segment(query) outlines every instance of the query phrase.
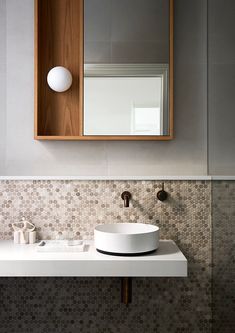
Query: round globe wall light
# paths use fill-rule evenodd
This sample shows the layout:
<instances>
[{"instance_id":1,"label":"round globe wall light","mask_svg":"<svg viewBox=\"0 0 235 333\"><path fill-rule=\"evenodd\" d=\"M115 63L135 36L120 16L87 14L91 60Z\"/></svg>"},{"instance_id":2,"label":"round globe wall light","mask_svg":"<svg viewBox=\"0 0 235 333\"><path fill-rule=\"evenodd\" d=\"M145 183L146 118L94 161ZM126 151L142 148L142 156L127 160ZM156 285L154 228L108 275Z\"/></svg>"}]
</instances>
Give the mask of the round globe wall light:
<instances>
[{"instance_id":1,"label":"round globe wall light","mask_svg":"<svg viewBox=\"0 0 235 333\"><path fill-rule=\"evenodd\" d=\"M71 87L72 83L72 76L69 70L64 67L60 66L59 66L52 68L48 73L47 77L47 81L50 88L54 91L58 92L62 92L66 91Z\"/></svg>"}]
</instances>

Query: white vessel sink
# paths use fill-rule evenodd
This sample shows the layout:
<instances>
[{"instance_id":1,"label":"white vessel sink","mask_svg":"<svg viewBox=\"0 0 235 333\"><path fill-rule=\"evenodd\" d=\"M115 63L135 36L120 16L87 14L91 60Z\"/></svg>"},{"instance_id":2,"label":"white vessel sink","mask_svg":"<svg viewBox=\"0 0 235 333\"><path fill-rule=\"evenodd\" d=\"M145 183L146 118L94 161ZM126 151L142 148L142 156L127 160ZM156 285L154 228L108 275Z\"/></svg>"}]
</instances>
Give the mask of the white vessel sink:
<instances>
[{"instance_id":1,"label":"white vessel sink","mask_svg":"<svg viewBox=\"0 0 235 333\"><path fill-rule=\"evenodd\" d=\"M109 254L124 255L138 255L147 253L155 251L158 247L159 243L159 228L156 226L148 224L136 223L118 223L116 224L109 224L99 225L95 227L94 234L94 240L96 249L100 252Z\"/></svg>"}]
</instances>

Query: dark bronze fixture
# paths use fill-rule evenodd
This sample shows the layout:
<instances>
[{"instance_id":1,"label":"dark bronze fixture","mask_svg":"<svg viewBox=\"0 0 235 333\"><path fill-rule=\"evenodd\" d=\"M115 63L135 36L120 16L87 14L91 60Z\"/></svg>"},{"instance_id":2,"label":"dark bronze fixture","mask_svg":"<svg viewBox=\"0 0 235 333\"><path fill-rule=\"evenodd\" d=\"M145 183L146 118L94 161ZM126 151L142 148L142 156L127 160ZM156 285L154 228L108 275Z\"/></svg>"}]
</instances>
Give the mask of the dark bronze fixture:
<instances>
[{"instance_id":1,"label":"dark bronze fixture","mask_svg":"<svg viewBox=\"0 0 235 333\"><path fill-rule=\"evenodd\" d=\"M121 197L124 201L124 207L129 207L129 202L131 198L131 193L127 191L124 191L121 195Z\"/></svg>"},{"instance_id":2,"label":"dark bronze fixture","mask_svg":"<svg viewBox=\"0 0 235 333\"><path fill-rule=\"evenodd\" d=\"M164 201L168 198L168 194L164 189L164 183L162 183L162 188L161 190L157 192L157 196L158 200L163 201Z\"/></svg>"},{"instance_id":3,"label":"dark bronze fixture","mask_svg":"<svg viewBox=\"0 0 235 333\"><path fill-rule=\"evenodd\" d=\"M130 277L122 277L121 280L121 285L122 289L121 294L121 302L128 306L129 302L130 304L132 300L132 278Z\"/></svg>"}]
</instances>

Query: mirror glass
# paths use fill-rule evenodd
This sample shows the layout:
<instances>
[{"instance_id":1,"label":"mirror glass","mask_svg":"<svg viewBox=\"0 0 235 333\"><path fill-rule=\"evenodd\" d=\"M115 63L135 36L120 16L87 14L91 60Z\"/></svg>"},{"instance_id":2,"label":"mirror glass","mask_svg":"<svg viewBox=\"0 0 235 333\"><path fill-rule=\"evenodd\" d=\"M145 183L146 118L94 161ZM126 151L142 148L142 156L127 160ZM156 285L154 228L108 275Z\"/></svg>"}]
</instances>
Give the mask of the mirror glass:
<instances>
[{"instance_id":1,"label":"mirror glass","mask_svg":"<svg viewBox=\"0 0 235 333\"><path fill-rule=\"evenodd\" d=\"M169 0L84 0L84 7L84 125L84 135L106 136L158 136L169 135L169 21Z\"/></svg>"}]
</instances>

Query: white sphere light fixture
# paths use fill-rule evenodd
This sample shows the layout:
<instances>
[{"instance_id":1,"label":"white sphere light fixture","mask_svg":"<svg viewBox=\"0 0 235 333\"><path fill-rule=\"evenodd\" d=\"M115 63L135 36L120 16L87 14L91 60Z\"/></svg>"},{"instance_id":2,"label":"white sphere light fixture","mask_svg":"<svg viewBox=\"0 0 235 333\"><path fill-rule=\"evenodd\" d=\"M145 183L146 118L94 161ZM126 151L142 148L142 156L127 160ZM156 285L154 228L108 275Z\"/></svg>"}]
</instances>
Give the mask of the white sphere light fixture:
<instances>
[{"instance_id":1,"label":"white sphere light fixture","mask_svg":"<svg viewBox=\"0 0 235 333\"><path fill-rule=\"evenodd\" d=\"M47 79L48 84L51 89L57 92L62 92L66 91L71 87L72 83L72 76L69 70L64 67L60 66L58 66L53 68L48 72Z\"/></svg>"}]
</instances>

